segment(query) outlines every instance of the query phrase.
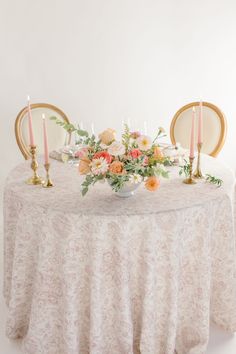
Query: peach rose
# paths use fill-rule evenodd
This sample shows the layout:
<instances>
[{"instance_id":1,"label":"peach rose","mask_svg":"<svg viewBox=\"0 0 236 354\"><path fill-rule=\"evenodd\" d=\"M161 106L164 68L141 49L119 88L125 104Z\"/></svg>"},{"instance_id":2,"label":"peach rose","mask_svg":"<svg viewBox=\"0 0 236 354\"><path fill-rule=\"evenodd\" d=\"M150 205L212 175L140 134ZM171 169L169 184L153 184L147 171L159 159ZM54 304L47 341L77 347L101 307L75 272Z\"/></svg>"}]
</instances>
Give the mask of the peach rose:
<instances>
[{"instance_id":1,"label":"peach rose","mask_svg":"<svg viewBox=\"0 0 236 354\"><path fill-rule=\"evenodd\" d=\"M150 191L154 191L158 189L160 185L160 181L157 177L153 176L149 177L148 178L146 181L145 185L146 189Z\"/></svg>"},{"instance_id":2,"label":"peach rose","mask_svg":"<svg viewBox=\"0 0 236 354\"><path fill-rule=\"evenodd\" d=\"M113 161L111 164L109 169L111 173L118 174L124 174L124 172L125 172L123 163L119 161Z\"/></svg>"},{"instance_id":3,"label":"peach rose","mask_svg":"<svg viewBox=\"0 0 236 354\"><path fill-rule=\"evenodd\" d=\"M115 130L114 130L110 128L107 129L101 133L99 135L99 139L100 139L102 144L108 145L113 141L115 140Z\"/></svg>"},{"instance_id":4,"label":"peach rose","mask_svg":"<svg viewBox=\"0 0 236 354\"><path fill-rule=\"evenodd\" d=\"M87 158L86 157L82 159L84 160L80 160L78 168L80 174L83 175L84 175L90 172L90 165L91 161Z\"/></svg>"}]
</instances>

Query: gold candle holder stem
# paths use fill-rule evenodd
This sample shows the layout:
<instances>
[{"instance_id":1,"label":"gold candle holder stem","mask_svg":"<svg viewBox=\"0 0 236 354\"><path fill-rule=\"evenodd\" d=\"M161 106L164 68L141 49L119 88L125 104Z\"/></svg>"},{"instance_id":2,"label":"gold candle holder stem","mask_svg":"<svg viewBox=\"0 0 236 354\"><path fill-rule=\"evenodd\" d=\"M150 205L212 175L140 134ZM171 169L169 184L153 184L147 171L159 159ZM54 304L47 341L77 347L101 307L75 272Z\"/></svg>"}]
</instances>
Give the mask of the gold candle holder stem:
<instances>
[{"instance_id":1,"label":"gold candle holder stem","mask_svg":"<svg viewBox=\"0 0 236 354\"><path fill-rule=\"evenodd\" d=\"M193 178L193 165L194 157L189 157L190 166L189 173L189 177L184 180L183 183L188 184L196 184L196 182Z\"/></svg>"},{"instance_id":2,"label":"gold candle holder stem","mask_svg":"<svg viewBox=\"0 0 236 354\"><path fill-rule=\"evenodd\" d=\"M31 168L33 171L33 176L26 181L27 184L34 185L39 185L43 183L43 179L40 177L39 176L37 172L38 167L38 163L36 159L36 146L30 146L30 152L32 160L31 163Z\"/></svg>"},{"instance_id":3,"label":"gold candle holder stem","mask_svg":"<svg viewBox=\"0 0 236 354\"><path fill-rule=\"evenodd\" d=\"M44 188L48 188L53 187L53 184L51 180L49 175L50 163L45 163L44 165L46 172L46 180L43 185Z\"/></svg>"},{"instance_id":4,"label":"gold candle holder stem","mask_svg":"<svg viewBox=\"0 0 236 354\"><path fill-rule=\"evenodd\" d=\"M202 143L198 143L197 146L198 152L197 161L197 165L196 169L194 173L194 177L197 178L203 178L203 175L201 171L201 165L200 167L201 161L201 153Z\"/></svg>"}]
</instances>

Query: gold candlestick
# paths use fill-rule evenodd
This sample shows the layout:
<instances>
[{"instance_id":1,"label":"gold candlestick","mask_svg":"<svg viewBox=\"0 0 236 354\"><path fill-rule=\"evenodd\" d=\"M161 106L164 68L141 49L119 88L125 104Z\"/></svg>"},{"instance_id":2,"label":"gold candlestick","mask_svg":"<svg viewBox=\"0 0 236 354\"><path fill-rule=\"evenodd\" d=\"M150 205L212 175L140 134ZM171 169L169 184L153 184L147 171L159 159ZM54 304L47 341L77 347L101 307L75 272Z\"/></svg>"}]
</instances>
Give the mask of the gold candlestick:
<instances>
[{"instance_id":1,"label":"gold candlestick","mask_svg":"<svg viewBox=\"0 0 236 354\"><path fill-rule=\"evenodd\" d=\"M196 178L203 178L202 172L201 171L200 162L200 158L201 154L200 156L201 153L202 143L198 143L197 146L198 151L197 164L196 171L195 169L194 176Z\"/></svg>"},{"instance_id":2,"label":"gold candlestick","mask_svg":"<svg viewBox=\"0 0 236 354\"><path fill-rule=\"evenodd\" d=\"M190 167L189 173L189 177L184 180L183 183L188 184L196 184L196 182L193 178L192 169L193 165L194 157L189 157Z\"/></svg>"},{"instance_id":3,"label":"gold candlestick","mask_svg":"<svg viewBox=\"0 0 236 354\"><path fill-rule=\"evenodd\" d=\"M42 178L38 176L37 171L38 167L38 163L36 159L36 146L30 146L30 151L32 160L31 165L31 167L33 171L33 176L26 181L27 184L34 185L39 185L43 183L43 179Z\"/></svg>"},{"instance_id":4,"label":"gold candlestick","mask_svg":"<svg viewBox=\"0 0 236 354\"><path fill-rule=\"evenodd\" d=\"M50 178L49 173L50 163L45 163L44 165L46 172L46 180L43 185L44 188L48 188L53 187L53 184Z\"/></svg>"}]
</instances>

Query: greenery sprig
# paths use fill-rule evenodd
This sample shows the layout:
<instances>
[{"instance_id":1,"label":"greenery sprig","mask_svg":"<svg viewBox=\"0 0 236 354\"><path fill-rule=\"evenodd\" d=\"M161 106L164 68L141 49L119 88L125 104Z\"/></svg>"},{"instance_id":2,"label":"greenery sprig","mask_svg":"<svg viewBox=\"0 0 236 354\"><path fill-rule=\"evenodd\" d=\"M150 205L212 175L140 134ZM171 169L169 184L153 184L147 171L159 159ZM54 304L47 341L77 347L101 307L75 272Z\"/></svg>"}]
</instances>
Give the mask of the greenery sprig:
<instances>
[{"instance_id":1,"label":"greenery sprig","mask_svg":"<svg viewBox=\"0 0 236 354\"><path fill-rule=\"evenodd\" d=\"M190 164L185 158L184 161L184 165L180 166L179 176L180 174L180 176L184 174L186 178L190 177Z\"/></svg>"},{"instance_id":2,"label":"greenery sprig","mask_svg":"<svg viewBox=\"0 0 236 354\"><path fill-rule=\"evenodd\" d=\"M117 175L110 173L107 176L109 182L112 188L115 192L118 192L125 184L129 179L129 176L127 175Z\"/></svg>"},{"instance_id":3,"label":"greenery sprig","mask_svg":"<svg viewBox=\"0 0 236 354\"><path fill-rule=\"evenodd\" d=\"M223 180L214 176L210 175L211 174L206 174L205 180L210 183L216 185L217 187L221 187L223 183Z\"/></svg>"},{"instance_id":4,"label":"greenery sprig","mask_svg":"<svg viewBox=\"0 0 236 354\"><path fill-rule=\"evenodd\" d=\"M125 147L127 153L130 144L131 136L129 126L126 124L124 124L124 133L122 135L122 143Z\"/></svg>"},{"instance_id":5,"label":"greenery sprig","mask_svg":"<svg viewBox=\"0 0 236 354\"><path fill-rule=\"evenodd\" d=\"M80 136L83 137L88 137L89 135L87 131L81 129L79 124L77 129L73 124L69 123L66 122L54 116L53 115L50 119L55 121L55 123L63 128L68 132L70 133L75 132Z\"/></svg>"},{"instance_id":6,"label":"greenery sprig","mask_svg":"<svg viewBox=\"0 0 236 354\"><path fill-rule=\"evenodd\" d=\"M96 176L89 174L87 175L86 175L85 179L82 184L81 186L82 188L81 187L82 192L82 196L84 196L88 191L90 185L94 185L96 182L100 180L100 181L103 180L103 175L98 175Z\"/></svg>"},{"instance_id":7,"label":"greenery sprig","mask_svg":"<svg viewBox=\"0 0 236 354\"><path fill-rule=\"evenodd\" d=\"M204 178L206 182L210 183L217 186L217 187L221 187L223 183L223 180L215 176L208 174L206 174ZM190 165L187 160L184 159L184 163L185 162L183 166L180 166L179 176L180 174L180 177L183 173L187 179L190 175Z\"/></svg>"},{"instance_id":8,"label":"greenery sprig","mask_svg":"<svg viewBox=\"0 0 236 354\"><path fill-rule=\"evenodd\" d=\"M81 129L79 125L77 129L73 124L65 122L58 118L54 116L50 117L50 119L54 121L55 121L55 123L63 128L69 133L76 133L78 136L78 138L76 142L77 144L81 144L88 145L93 148L93 151L96 152L100 150L100 141L96 141L96 138L94 134L93 133L90 137L89 134L86 130Z\"/></svg>"}]
</instances>

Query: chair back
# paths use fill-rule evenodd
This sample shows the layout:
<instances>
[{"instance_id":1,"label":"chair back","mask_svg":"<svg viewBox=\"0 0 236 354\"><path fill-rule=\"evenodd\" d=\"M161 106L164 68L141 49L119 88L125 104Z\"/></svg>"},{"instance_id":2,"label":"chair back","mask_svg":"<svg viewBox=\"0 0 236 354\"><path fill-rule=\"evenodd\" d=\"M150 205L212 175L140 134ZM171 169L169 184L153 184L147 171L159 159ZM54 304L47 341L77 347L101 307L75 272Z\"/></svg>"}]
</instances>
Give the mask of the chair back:
<instances>
[{"instance_id":1,"label":"chair back","mask_svg":"<svg viewBox=\"0 0 236 354\"><path fill-rule=\"evenodd\" d=\"M219 153L223 146L225 141L227 129L227 122L225 117L221 110L213 104L208 102L202 102L202 110L203 118L202 135L203 139L202 152L211 156L216 157ZM184 106L177 111L172 120L170 128L170 136L172 144L176 144L178 142L185 148L189 148L190 142L190 134L192 118L192 108L195 107L196 111L195 139L197 141L198 122L199 110L199 102L193 102Z\"/></svg>"},{"instance_id":2,"label":"chair back","mask_svg":"<svg viewBox=\"0 0 236 354\"><path fill-rule=\"evenodd\" d=\"M54 116L68 123L69 123L69 120L65 113L57 107L53 105L45 103L39 103L35 104L31 104L32 122L35 143L37 146L37 154L43 154L43 132L42 115L44 112L47 126L48 141L49 151L57 150L65 144L68 137L68 133L64 129L59 126L53 121L48 118ZM19 113L16 119L15 124L15 132L16 140L20 150L26 160L30 158L29 145L29 139L28 116L28 107L24 107Z\"/></svg>"}]
</instances>

